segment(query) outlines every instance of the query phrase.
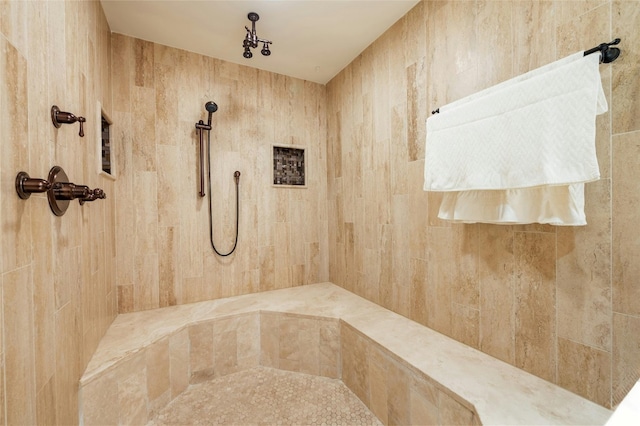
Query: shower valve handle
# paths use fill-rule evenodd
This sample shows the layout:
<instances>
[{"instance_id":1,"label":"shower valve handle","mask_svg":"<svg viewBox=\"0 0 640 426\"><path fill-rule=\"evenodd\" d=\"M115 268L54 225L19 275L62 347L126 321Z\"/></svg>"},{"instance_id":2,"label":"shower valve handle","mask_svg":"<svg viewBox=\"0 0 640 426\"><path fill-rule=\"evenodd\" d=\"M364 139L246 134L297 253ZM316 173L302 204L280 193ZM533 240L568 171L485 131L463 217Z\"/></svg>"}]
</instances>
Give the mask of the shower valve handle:
<instances>
[{"instance_id":1,"label":"shower valve handle","mask_svg":"<svg viewBox=\"0 0 640 426\"><path fill-rule=\"evenodd\" d=\"M92 190L88 190L87 194L83 197L78 200L81 205L87 202L95 201L97 199L105 199L106 195L103 190L99 188L96 188Z\"/></svg>"},{"instance_id":2,"label":"shower valve handle","mask_svg":"<svg viewBox=\"0 0 640 426\"><path fill-rule=\"evenodd\" d=\"M51 116L54 127L59 128L61 127L61 124L72 124L79 121L79 136L84 138L83 124L86 120L85 117L79 116L75 116L73 113L61 111L56 105L53 105L51 109Z\"/></svg>"}]
</instances>

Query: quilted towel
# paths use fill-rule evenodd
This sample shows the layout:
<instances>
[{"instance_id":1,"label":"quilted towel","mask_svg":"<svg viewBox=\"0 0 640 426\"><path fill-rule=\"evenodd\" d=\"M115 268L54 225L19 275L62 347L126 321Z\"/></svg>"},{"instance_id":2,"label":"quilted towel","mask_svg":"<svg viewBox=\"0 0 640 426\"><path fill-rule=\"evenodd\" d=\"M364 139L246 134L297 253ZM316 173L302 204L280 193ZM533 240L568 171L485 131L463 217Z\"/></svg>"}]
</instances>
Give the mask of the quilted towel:
<instances>
[{"instance_id":1,"label":"quilted towel","mask_svg":"<svg viewBox=\"0 0 640 426\"><path fill-rule=\"evenodd\" d=\"M580 52L565 59L538 69L449 105L440 108L440 113L428 118L425 162L424 191L453 191L487 189L509 189L593 181L600 177L595 148L595 116L608 110L600 79L598 54L585 56Z\"/></svg>"},{"instance_id":2,"label":"quilted towel","mask_svg":"<svg viewBox=\"0 0 640 426\"><path fill-rule=\"evenodd\" d=\"M584 225L584 183L600 179L595 147L595 116L608 110L600 79L598 54L585 56L580 52L440 108L440 113L427 119L427 131L424 191L446 191L439 215L443 219L467 222L512 223L550 223L558 225Z\"/></svg>"}]
</instances>

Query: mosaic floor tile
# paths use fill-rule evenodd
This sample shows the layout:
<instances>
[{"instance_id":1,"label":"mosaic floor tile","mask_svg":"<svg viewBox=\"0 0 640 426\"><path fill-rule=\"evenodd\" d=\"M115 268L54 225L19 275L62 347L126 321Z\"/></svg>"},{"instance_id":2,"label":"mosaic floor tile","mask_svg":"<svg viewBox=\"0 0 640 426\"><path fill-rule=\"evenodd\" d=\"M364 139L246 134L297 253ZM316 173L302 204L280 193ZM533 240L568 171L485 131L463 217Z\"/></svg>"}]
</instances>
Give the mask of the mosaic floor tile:
<instances>
[{"instance_id":1,"label":"mosaic floor tile","mask_svg":"<svg viewBox=\"0 0 640 426\"><path fill-rule=\"evenodd\" d=\"M340 380L262 367L257 367L191 386L162 410L148 425L297 425L382 425L372 413Z\"/></svg>"}]
</instances>

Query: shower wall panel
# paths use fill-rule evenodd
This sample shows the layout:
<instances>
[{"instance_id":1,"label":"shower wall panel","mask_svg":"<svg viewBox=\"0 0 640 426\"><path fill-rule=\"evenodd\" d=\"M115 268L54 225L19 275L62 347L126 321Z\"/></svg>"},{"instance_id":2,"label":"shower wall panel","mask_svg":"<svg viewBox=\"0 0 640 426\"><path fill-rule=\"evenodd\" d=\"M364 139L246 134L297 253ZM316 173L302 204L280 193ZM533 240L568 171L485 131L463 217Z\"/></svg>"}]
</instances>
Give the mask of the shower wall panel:
<instances>
[{"instance_id":1,"label":"shower wall panel","mask_svg":"<svg viewBox=\"0 0 640 426\"><path fill-rule=\"evenodd\" d=\"M1 236L0 257L0 424L78 424L78 382L99 341L116 315L115 264L115 182L99 175L96 168L96 146L99 124L95 122L99 101L107 114L111 114L110 31L99 1L53 1L0 1L0 126L0 170L1 174L0 209ZM35 194L27 200L19 200L14 187L16 174L22 170L37 178L45 178L53 165L63 166L72 181L104 189L108 198L81 206L73 201L63 218L51 213L45 194ZM77 126L53 127L50 112L53 104L86 118L84 138L79 138Z\"/></svg>"},{"instance_id":2,"label":"shower wall panel","mask_svg":"<svg viewBox=\"0 0 640 426\"><path fill-rule=\"evenodd\" d=\"M640 79L636 78L640 62L640 35L632 30L640 25L640 4L636 1L423 1L386 32L328 84L328 167L330 280L392 310L608 407L616 405L640 376L640 315L637 300L640 293L639 243L633 231L640 217L640 168L637 162L640 143ZM597 150L602 180L586 185L587 227L569 228L538 225L512 226L450 224L437 218L440 195L423 192L425 121L432 110L472 93L576 52L616 38L622 38L622 55L615 63L599 66L610 110L597 119Z\"/></svg>"},{"instance_id":3,"label":"shower wall panel","mask_svg":"<svg viewBox=\"0 0 640 426\"><path fill-rule=\"evenodd\" d=\"M117 283L119 312L128 312L326 281L328 277L328 253L326 175L326 90L324 86L223 61L118 34L112 34L114 135L118 180L115 196L117 205ZM225 258L216 256L209 245L208 198L199 198L198 139L194 123L208 118L203 104L211 100L220 108L213 115L211 137L211 167L213 206L213 234L216 247L224 253L231 248L235 234L235 203L234 170L240 170L240 210L238 248L234 254ZM272 150L274 144L305 147L309 171L306 188L272 188Z\"/></svg>"}]
</instances>

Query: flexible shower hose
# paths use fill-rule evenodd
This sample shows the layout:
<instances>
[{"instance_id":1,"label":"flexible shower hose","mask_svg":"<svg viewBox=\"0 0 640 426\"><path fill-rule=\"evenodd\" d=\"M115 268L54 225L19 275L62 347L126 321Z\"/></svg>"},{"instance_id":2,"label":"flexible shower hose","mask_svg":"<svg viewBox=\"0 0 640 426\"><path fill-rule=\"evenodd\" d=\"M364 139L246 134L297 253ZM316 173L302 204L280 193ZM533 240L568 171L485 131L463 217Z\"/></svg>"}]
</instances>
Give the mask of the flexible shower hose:
<instances>
[{"instance_id":1,"label":"flexible shower hose","mask_svg":"<svg viewBox=\"0 0 640 426\"><path fill-rule=\"evenodd\" d=\"M237 246L239 229L239 177L240 173L236 171L234 175L236 194L236 226L235 239L232 249L227 253L221 253L216 247L214 243L213 234L212 190L211 179L211 158L210 150L211 142L210 131L208 131L207 144L207 152L208 190L209 212L209 232L211 247L218 256L225 257L231 255L235 250Z\"/></svg>"}]
</instances>

